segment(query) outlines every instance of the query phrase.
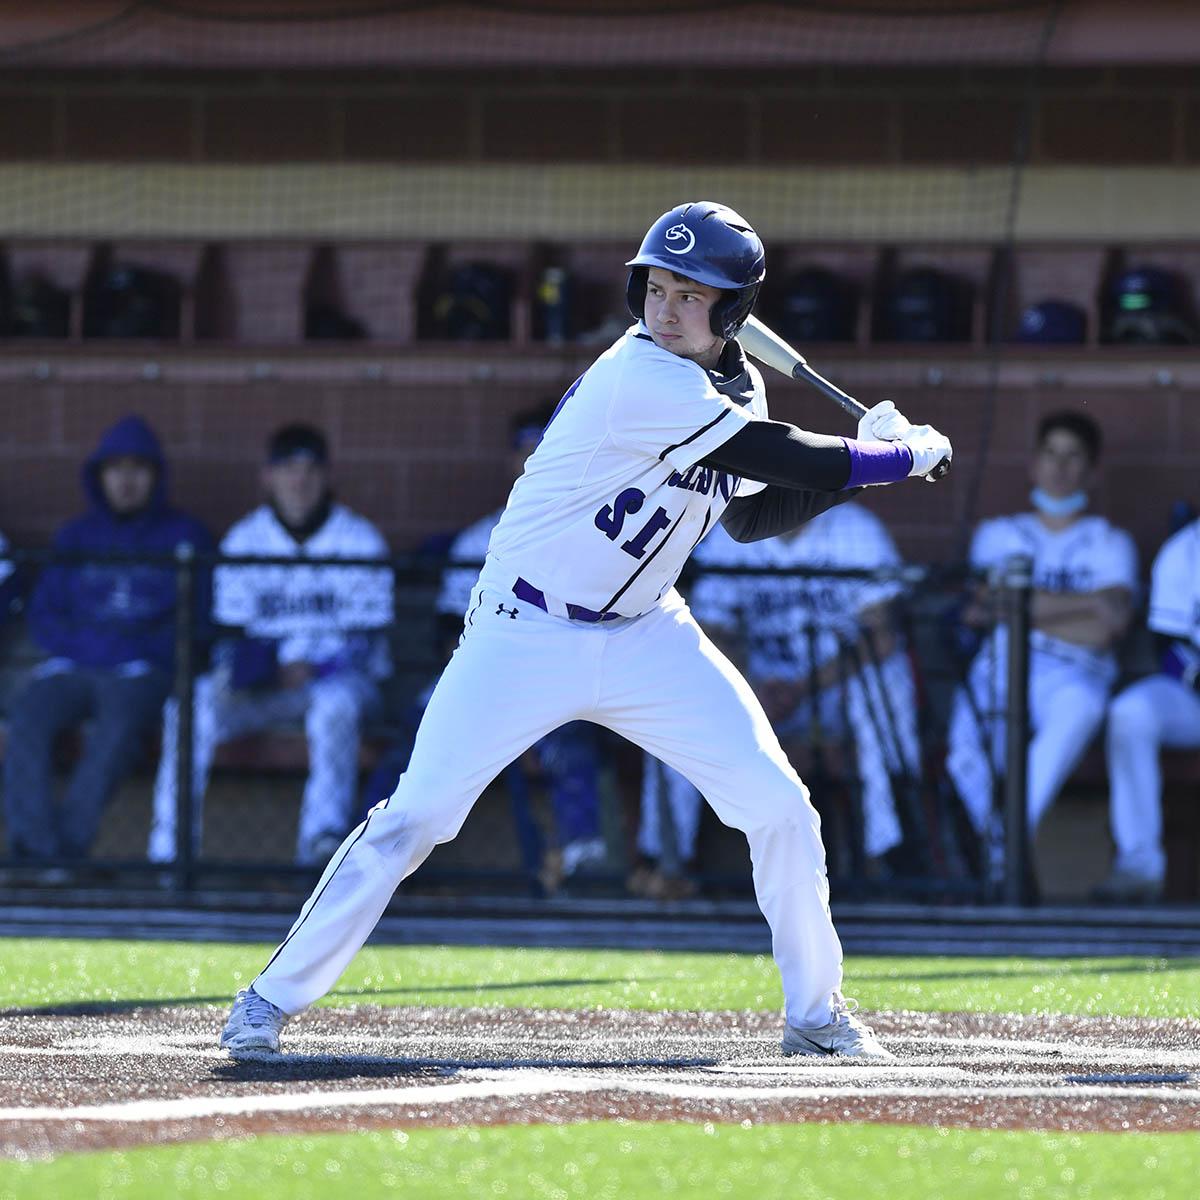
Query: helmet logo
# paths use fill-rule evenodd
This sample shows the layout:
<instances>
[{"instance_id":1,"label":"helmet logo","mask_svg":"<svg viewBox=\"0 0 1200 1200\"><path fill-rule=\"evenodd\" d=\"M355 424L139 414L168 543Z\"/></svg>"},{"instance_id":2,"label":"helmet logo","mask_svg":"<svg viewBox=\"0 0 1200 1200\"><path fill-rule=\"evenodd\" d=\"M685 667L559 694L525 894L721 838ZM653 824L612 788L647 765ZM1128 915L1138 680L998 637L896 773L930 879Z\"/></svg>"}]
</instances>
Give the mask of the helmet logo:
<instances>
[{"instance_id":1,"label":"helmet logo","mask_svg":"<svg viewBox=\"0 0 1200 1200\"><path fill-rule=\"evenodd\" d=\"M695 235L685 224L681 223L670 227L665 233L666 249L670 253L681 255L689 253L695 247ZM678 244L672 246L673 242Z\"/></svg>"}]
</instances>

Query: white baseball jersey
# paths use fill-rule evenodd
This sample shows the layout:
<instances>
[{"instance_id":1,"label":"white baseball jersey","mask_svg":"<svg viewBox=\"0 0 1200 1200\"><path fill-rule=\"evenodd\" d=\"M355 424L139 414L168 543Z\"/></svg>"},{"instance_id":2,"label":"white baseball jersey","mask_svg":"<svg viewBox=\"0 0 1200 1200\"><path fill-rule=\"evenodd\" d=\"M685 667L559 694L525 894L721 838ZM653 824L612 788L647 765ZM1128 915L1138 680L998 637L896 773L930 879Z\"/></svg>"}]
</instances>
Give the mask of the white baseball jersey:
<instances>
[{"instance_id":1,"label":"white baseball jersey","mask_svg":"<svg viewBox=\"0 0 1200 1200\"><path fill-rule=\"evenodd\" d=\"M298 544L268 505L263 505L233 525L219 547L224 554L295 558L297 566L271 565L220 566L213 572L214 621L244 628L249 635L280 640L279 662L324 663L348 656L378 678L389 673L386 641L374 636L365 657L361 650L362 631L382 629L393 619L393 583L391 569L354 566L304 565L305 558L386 558L389 550L381 534L369 520L336 503L323 525L304 542Z\"/></svg>"},{"instance_id":2,"label":"white baseball jersey","mask_svg":"<svg viewBox=\"0 0 1200 1200\"><path fill-rule=\"evenodd\" d=\"M806 678L810 670L838 653L839 644L857 640L859 613L892 597L901 590L900 582L781 574L774 576L705 575L698 580L689 598L693 612L701 623L728 627L745 626L748 674L753 678ZM743 544L735 541L721 528L697 551L696 562L704 566L778 568L802 567L871 569L902 564L895 544L880 520L863 506L850 501L820 514L791 534Z\"/></svg>"},{"instance_id":3,"label":"white baseball jersey","mask_svg":"<svg viewBox=\"0 0 1200 1200\"><path fill-rule=\"evenodd\" d=\"M497 509L461 531L454 539L448 554L449 564L443 573L436 607L437 613L462 616L467 610L471 592L479 576L481 566L486 556L490 538L504 510ZM458 563L469 564L461 566L453 565Z\"/></svg>"},{"instance_id":4,"label":"white baseball jersey","mask_svg":"<svg viewBox=\"0 0 1200 1200\"><path fill-rule=\"evenodd\" d=\"M562 601L597 611L635 617L651 609L670 590L692 549L716 523L741 482L736 476L697 465L751 420L767 416L765 393L760 372L747 362L751 393L734 399L720 393L701 365L657 347L641 324L630 328L569 390L515 486L491 541L488 563ZM739 492L744 495L762 487L751 483Z\"/></svg>"},{"instance_id":5,"label":"white baseball jersey","mask_svg":"<svg viewBox=\"0 0 1200 1200\"><path fill-rule=\"evenodd\" d=\"M1018 553L1032 558L1034 589L1060 593L1087 593L1111 587L1123 587L1135 592L1138 585L1137 550L1130 535L1097 515L1086 515L1060 531L1047 528L1035 513L1025 513L984 520L975 533L970 550L970 564L981 569L999 566ZM1072 658L1096 655L1084 648L1035 630L1030 639L1035 648Z\"/></svg>"},{"instance_id":6,"label":"white baseball jersey","mask_svg":"<svg viewBox=\"0 0 1200 1200\"><path fill-rule=\"evenodd\" d=\"M1148 620L1149 629L1165 635L1190 641L1200 648L1200 521L1195 521L1172 535L1160 549L1153 564Z\"/></svg>"}]
</instances>

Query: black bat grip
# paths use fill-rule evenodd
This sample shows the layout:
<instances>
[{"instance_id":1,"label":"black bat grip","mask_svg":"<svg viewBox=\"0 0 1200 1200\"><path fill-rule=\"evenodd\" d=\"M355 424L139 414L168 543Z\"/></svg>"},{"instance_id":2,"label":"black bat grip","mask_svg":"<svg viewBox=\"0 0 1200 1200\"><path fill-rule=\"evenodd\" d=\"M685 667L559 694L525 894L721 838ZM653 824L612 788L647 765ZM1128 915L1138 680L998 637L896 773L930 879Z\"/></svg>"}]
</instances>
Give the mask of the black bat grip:
<instances>
[{"instance_id":1,"label":"black bat grip","mask_svg":"<svg viewBox=\"0 0 1200 1200\"><path fill-rule=\"evenodd\" d=\"M842 407L846 412L857 420L861 419L867 412L867 408L821 375L802 360L793 367L792 378L801 379L811 384Z\"/></svg>"}]
</instances>

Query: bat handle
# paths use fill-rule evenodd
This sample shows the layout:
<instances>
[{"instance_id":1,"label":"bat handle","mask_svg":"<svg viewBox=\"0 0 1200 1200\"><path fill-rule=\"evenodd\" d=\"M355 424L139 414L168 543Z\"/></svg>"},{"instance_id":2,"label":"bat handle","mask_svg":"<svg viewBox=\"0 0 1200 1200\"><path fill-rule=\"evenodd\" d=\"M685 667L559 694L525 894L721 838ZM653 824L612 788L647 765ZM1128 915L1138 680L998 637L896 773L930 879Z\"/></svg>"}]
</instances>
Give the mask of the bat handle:
<instances>
[{"instance_id":1,"label":"bat handle","mask_svg":"<svg viewBox=\"0 0 1200 1200\"><path fill-rule=\"evenodd\" d=\"M866 407L860 402L822 376L802 359L792 368L792 378L807 381L839 405L851 416L858 421L867 413Z\"/></svg>"},{"instance_id":2,"label":"bat handle","mask_svg":"<svg viewBox=\"0 0 1200 1200\"><path fill-rule=\"evenodd\" d=\"M858 421L868 412L863 404L826 379L801 359L793 367L792 374L793 378L804 380L815 386L826 395L837 403L850 415ZM938 481L948 473L951 467L951 461L947 458L942 460L929 472L923 477L930 481Z\"/></svg>"}]
</instances>

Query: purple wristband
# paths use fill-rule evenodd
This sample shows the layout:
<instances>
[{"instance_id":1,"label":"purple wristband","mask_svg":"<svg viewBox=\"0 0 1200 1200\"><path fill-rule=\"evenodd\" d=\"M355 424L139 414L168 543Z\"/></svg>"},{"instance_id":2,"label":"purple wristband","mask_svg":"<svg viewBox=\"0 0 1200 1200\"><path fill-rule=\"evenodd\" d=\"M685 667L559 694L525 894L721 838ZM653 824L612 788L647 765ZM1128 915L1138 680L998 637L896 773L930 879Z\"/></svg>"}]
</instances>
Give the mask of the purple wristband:
<instances>
[{"instance_id":1,"label":"purple wristband","mask_svg":"<svg viewBox=\"0 0 1200 1200\"><path fill-rule=\"evenodd\" d=\"M842 438L850 454L850 469L849 478L843 489L896 482L907 478L913 467L913 456L908 447L899 443Z\"/></svg>"}]
</instances>

